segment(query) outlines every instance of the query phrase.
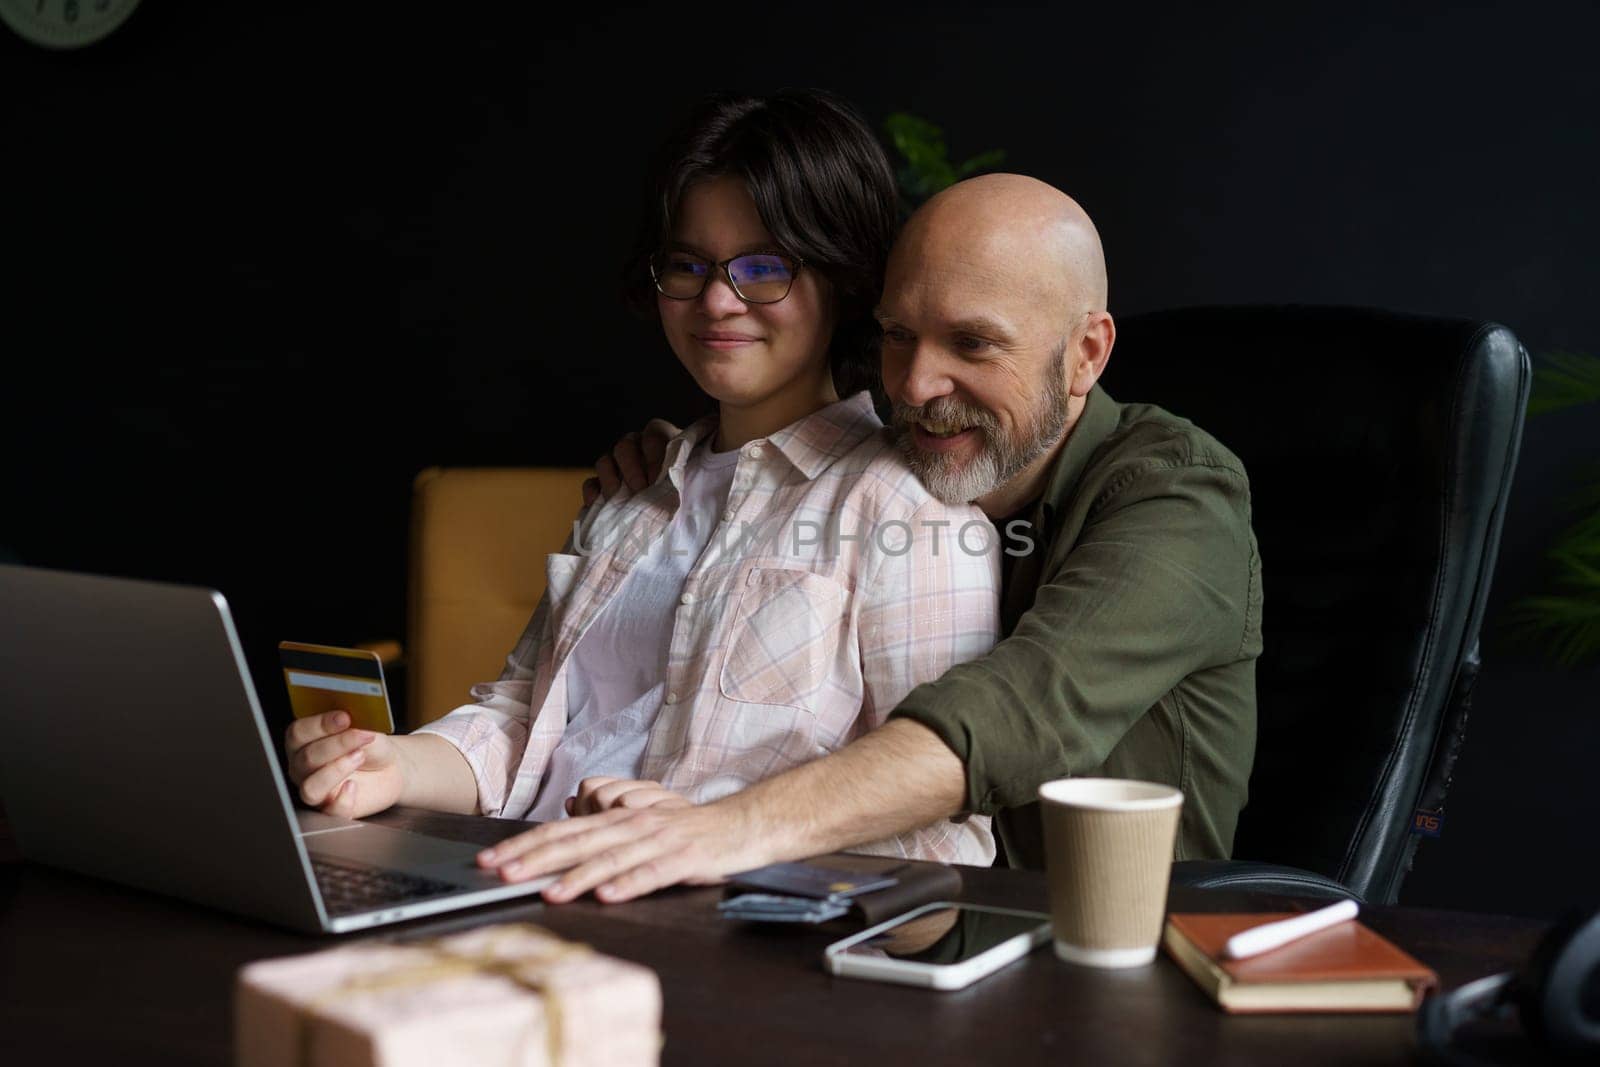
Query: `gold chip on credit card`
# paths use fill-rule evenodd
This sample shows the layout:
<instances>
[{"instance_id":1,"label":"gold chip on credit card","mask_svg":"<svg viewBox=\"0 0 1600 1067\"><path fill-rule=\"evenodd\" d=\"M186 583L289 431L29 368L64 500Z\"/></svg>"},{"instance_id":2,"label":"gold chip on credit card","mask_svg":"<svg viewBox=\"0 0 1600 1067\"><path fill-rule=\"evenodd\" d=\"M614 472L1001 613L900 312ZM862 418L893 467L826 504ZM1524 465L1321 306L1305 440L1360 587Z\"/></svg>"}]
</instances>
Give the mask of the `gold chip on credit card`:
<instances>
[{"instance_id":1,"label":"gold chip on credit card","mask_svg":"<svg viewBox=\"0 0 1600 1067\"><path fill-rule=\"evenodd\" d=\"M284 641L278 645L293 716L298 719L338 710L347 711L355 728L393 734L394 726L380 659L371 651Z\"/></svg>"}]
</instances>

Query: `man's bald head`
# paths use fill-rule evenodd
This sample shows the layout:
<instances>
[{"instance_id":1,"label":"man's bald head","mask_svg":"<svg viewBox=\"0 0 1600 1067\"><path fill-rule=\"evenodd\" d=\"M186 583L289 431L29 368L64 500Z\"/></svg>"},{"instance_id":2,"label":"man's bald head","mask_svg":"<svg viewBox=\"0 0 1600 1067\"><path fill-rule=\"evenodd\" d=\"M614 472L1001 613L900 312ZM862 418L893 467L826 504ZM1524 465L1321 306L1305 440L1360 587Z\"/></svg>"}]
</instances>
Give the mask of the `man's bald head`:
<instances>
[{"instance_id":1,"label":"man's bald head","mask_svg":"<svg viewBox=\"0 0 1600 1067\"><path fill-rule=\"evenodd\" d=\"M1107 275L1100 236L1088 215L1076 201L1051 185L1034 178L1015 174L987 174L956 183L927 201L908 222L896 246L896 255L903 253L921 258L959 255L970 268L981 269L1028 263L1040 289L1036 296L1057 300L1063 311L1073 315L1107 309Z\"/></svg>"}]
</instances>

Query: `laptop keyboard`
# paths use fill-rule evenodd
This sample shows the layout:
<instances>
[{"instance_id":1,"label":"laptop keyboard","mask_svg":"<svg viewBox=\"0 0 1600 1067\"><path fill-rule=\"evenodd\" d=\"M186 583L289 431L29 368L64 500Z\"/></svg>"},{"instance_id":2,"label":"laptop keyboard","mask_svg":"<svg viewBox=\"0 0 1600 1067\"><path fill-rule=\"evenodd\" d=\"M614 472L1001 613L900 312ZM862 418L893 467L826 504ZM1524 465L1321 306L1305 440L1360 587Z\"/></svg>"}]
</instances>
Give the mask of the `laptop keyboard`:
<instances>
[{"instance_id":1,"label":"laptop keyboard","mask_svg":"<svg viewBox=\"0 0 1600 1067\"><path fill-rule=\"evenodd\" d=\"M328 915L345 915L457 892L459 887L445 882L400 872L313 856L310 860Z\"/></svg>"}]
</instances>

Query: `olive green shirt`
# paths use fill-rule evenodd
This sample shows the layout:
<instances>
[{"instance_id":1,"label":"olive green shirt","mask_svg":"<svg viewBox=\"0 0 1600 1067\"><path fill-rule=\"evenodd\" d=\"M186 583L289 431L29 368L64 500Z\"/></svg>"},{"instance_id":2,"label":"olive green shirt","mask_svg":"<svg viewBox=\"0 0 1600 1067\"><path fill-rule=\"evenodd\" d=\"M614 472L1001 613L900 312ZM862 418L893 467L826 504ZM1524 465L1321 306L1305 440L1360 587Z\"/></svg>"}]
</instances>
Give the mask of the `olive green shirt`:
<instances>
[{"instance_id":1,"label":"olive green shirt","mask_svg":"<svg viewBox=\"0 0 1600 1067\"><path fill-rule=\"evenodd\" d=\"M1070 775L1143 779L1179 787L1185 795L1176 859L1228 857L1253 760L1256 728L1255 661L1261 650L1262 584L1246 474L1239 459L1195 425L1151 405L1119 405L1097 385L1062 448L1030 517L1032 529L1014 538L1001 528L1001 547L1016 554L1002 597L1003 639L988 653L914 689L892 713L932 728L966 764L968 811L992 815L1006 862L1023 868L1044 866L1037 796L1040 783Z\"/></svg>"}]
</instances>

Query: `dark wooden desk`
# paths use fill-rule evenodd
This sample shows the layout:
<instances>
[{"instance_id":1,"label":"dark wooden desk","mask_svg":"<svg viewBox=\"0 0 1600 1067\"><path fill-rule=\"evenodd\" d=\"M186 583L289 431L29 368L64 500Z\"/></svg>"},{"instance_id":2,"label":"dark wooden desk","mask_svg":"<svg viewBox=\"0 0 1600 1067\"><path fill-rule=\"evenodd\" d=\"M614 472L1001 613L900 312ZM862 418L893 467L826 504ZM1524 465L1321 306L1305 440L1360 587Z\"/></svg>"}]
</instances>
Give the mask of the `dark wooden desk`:
<instances>
[{"instance_id":1,"label":"dark wooden desk","mask_svg":"<svg viewBox=\"0 0 1600 1067\"><path fill-rule=\"evenodd\" d=\"M820 953L833 936L810 930L750 928L717 917L717 889L680 889L624 905L602 906L589 899L557 908L519 902L378 930L369 936L434 931L491 921L526 919L657 971L665 993L665 1064L768 1063L837 1064L1035 1063L1144 1064L1378 1064L1414 1062L1410 1016L1230 1017L1220 1012L1167 959L1133 972L1096 972L1061 964L1047 947L964 991L943 993L830 977L821 970ZM9 861L0 867L0 1060L10 1064L226 1064L230 1058L230 1003L234 971L248 960L324 948L340 939L301 935L59 871ZM1373 908L1365 920L1437 969L1448 985L1515 965L1528 954L1544 927L1529 920L1403 908ZM964 868L967 900L1045 911L1046 891L1042 874ZM522 827L512 823L395 810L375 820L488 844ZM1179 910L1239 910L1276 906L1271 898L1175 890L1172 903Z\"/></svg>"}]
</instances>

